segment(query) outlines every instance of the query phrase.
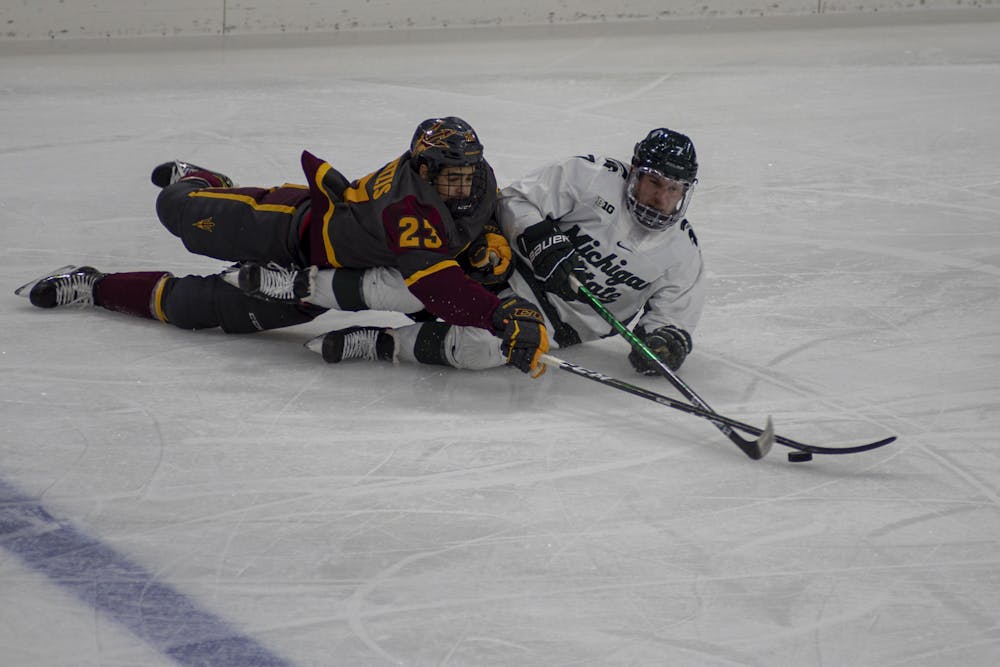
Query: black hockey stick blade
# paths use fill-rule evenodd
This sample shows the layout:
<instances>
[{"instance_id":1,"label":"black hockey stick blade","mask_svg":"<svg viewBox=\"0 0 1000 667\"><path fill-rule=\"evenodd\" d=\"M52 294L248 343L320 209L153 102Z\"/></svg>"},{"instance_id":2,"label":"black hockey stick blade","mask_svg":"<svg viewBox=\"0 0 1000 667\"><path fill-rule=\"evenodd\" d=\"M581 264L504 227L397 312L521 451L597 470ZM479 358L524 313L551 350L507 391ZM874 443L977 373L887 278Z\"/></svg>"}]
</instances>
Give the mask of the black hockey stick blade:
<instances>
[{"instance_id":1,"label":"black hockey stick blade","mask_svg":"<svg viewBox=\"0 0 1000 667\"><path fill-rule=\"evenodd\" d=\"M833 455L840 454L850 454L873 450L888 445L897 440L897 436L892 436L865 444L834 447L810 445L780 436L775 437L776 442L790 448L815 454Z\"/></svg>"},{"instance_id":2,"label":"black hockey stick blade","mask_svg":"<svg viewBox=\"0 0 1000 667\"><path fill-rule=\"evenodd\" d=\"M858 453L880 448L896 441L898 437L892 436L871 442L855 445L831 446L820 446L803 443L793 439L779 435L774 435L774 442L790 448L815 454L832 455ZM752 435L763 435L767 429L761 429L755 426L727 418L722 418L723 423ZM684 408L677 408L695 415L695 411ZM702 416L711 420L710 415L717 413L709 412ZM700 406L691 405L692 409Z\"/></svg>"},{"instance_id":3,"label":"black hockey stick blade","mask_svg":"<svg viewBox=\"0 0 1000 667\"><path fill-rule=\"evenodd\" d=\"M692 404L666 396L546 354L541 356L541 361L571 373L676 410L706 419L721 429L726 427L737 439L731 439L751 459L758 460L766 456L775 442L791 448L816 454L830 455L859 453L879 448L894 442L897 438L893 436L876 441L859 445L836 447L827 447L806 444L774 434L773 425L769 417L764 429L704 409ZM747 440L738 436L734 428L759 437L757 440Z\"/></svg>"},{"instance_id":4,"label":"black hockey stick blade","mask_svg":"<svg viewBox=\"0 0 1000 667\"><path fill-rule=\"evenodd\" d=\"M624 338L635 351L651 361L660 373L664 377L686 398L691 402L692 406L711 414L717 414L697 393L672 371L631 331L611 314L590 290L574 278L571 283L578 291L579 297L583 300ZM775 442L791 448L818 454L848 454L872 450L890 444L897 439L893 436L867 444L841 447L824 447L806 444L781 436L775 436ZM752 435L763 435L763 430L749 425L723 420L721 421ZM717 421L716 426L732 441L743 450L747 441L740 442L739 437L731 429L727 430Z\"/></svg>"}]
</instances>

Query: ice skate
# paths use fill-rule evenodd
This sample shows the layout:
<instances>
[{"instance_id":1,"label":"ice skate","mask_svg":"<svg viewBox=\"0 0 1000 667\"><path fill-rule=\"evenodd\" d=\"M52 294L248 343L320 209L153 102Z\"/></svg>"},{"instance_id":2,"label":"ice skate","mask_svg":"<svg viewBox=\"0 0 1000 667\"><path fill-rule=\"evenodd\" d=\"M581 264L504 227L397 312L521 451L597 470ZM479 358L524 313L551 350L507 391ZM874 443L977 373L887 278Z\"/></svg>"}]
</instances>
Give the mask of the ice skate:
<instances>
[{"instance_id":1,"label":"ice skate","mask_svg":"<svg viewBox=\"0 0 1000 667\"><path fill-rule=\"evenodd\" d=\"M33 306L44 308L52 308L69 305L94 306L93 294L95 283L105 275L94 268L89 266L67 265L26 284L15 290L15 295L27 297Z\"/></svg>"},{"instance_id":2,"label":"ice skate","mask_svg":"<svg viewBox=\"0 0 1000 667\"><path fill-rule=\"evenodd\" d=\"M296 303L308 299L314 292L315 281L318 270L314 265L303 269L296 267L285 267L273 262L263 265L256 262L244 262L223 272L222 277L226 282L235 286L247 294L265 300L283 303Z\"/></svg>"},{"instance_id":3,"label":"ice skate","mask_svg":"<svg viewBox=\"0 0 1000 667\"><path fill-rule=\"evenodd\" d=\"M211 187L220 187L229 188L234 187L234 181L223 174L186 162L175 160L176 161L163 163L155 167L151 175L151 182L158 187L162 188L187 178L198 178L204 181Z\"/></svg>"},{"instance_id":4,"label":"ice skate","mask_svg":"<svg viewBox=\"0 0 1000 667\"><path fill-rule=\"evenodd\" d=\"M353 326L348 328L332 331L312 339L305 344L308 349L321 355L327 363L338 363L345 360L358 359L373 361L378 360L395 361L395 338L390 329L367 326Z\"/></svg>"}]
</instances>

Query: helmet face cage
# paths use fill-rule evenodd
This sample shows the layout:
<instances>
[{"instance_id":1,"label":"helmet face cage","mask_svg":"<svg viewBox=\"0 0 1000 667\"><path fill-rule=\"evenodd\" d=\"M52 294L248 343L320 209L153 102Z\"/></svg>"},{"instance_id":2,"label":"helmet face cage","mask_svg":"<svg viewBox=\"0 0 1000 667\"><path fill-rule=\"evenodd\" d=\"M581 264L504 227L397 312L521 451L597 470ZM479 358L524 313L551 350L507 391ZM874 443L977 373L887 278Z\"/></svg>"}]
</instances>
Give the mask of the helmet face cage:
<instances>
[{"instance_id":1,"label":"helmet face cage","mask_svg":"<svg viewBox=\"0 0 1000 667\"><path fill-rule=\"evenodd\" d=\"M686 135L664 128L653 129L642 141L635 145L632 164L627 184L627 206L638 223L653 230L663 230L683 220L694 186L697 181L698 163L693 143ZM635 195L640 179L644 174L677 181L684 185L684 193L673 211L664 211L638 202Z\"/></svg>"},{"instance_id":2,"label":"helmet face cage","mask_svg":"<svg viewBox=\"0 0 1000 667\"><path fill-rule=\"evenodd\" d=\"M470 196L458 198L453 197L446 200L446 204L453 216L467 215L473 211L485 194L487 180L483 155L483 148L473 128L465 121L457 117L428 118L418 126L411 141L411 153L418 165L427 165L429 181L436 187L436 179L445 167L474 166L473 184Z\"/></svg>"},{"instance_id":3,"label":"helmet face cage","mask_svg":"<svg viewBox=\"0 0 1000 667\"><path fill-rule=\"evenodd\" d=\"M468 196L462 197L449 197L445 199L445 203L453 217L467 216L473 213L483 199L487 189L487 176L485 162L481 162L474 165L471 190ZM436 186L437 174L433 178Z\"/></svg>"},{"instance_id":4,"label":"helmet face cage","mask_svg":"<svg viewBox=\"0 0 1000 667\"><path fill-rule=\"evenodd\" d=\"M626 205L635 220L641 225L655 231L662 231L683 220L696 182L688 182L680 181L684 187L684 193L672 211L666 212L654 207L640 203L635 194L639 182L643 175L647 174L661 178L670 178L660 173L645 167L633 167L630 171L626 187Z\"/></svg>"}]
</instances>

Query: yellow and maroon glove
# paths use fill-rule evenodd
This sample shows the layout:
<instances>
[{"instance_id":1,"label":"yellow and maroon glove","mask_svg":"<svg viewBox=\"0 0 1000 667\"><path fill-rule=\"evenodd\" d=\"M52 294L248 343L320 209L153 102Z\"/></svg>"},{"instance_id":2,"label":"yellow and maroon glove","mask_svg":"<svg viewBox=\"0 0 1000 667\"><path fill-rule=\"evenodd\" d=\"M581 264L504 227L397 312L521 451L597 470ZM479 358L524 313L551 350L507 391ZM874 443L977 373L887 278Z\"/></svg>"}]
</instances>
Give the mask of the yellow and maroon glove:
<instances>
[{"instance_id":1,"label":"yellow and maroon glove","mask_svg":"<svg viewBox=\"0 0 1000 667\"><path fill-rule=\"evenodd\" d=\"M503 299L493 315L494 332L502 339L501 348L507 363L536 378L544 372L546 367L538 358L549 351L549 341L541 312L535 305L517 296Z\"/></svg>"},{"instance_id":2,"label":"yellow and maroon glove","mask_svg":"<svg viewBox=\"0 0 1000 667\"><path fill-rule=\"evenodd\" d=\"M492 225L487 225L482 236L471 245L468 252L468 260L473 270L470 276L482 285L494 285L502 283L508 278L514 267L512 260L512 251L508 242L499 229Z\"/></svg>"}]
</instances>

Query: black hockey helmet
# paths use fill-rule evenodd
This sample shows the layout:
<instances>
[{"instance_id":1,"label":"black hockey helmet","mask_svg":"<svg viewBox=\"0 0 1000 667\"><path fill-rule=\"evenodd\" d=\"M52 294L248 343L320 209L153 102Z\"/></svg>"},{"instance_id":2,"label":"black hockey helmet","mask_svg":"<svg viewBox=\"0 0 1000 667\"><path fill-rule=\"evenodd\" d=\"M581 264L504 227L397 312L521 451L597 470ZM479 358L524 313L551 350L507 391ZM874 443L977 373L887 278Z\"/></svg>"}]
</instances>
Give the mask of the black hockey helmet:
<instances>
[{"instance_id":1,"label":"black hockey helmet","mask_svg":"<svg viewBox=\"0 0 1000 667\"><path fill-rule=\"evenodd\" d=\"M642 140L635 145L632 162L633 166L646 168L659 173L664 176L692 185L697 179L698 166L695 148L690 138L685 135L666 128L659 128L652 131Z\"/></svg>"},{"instance_id":2,"label":"black hockey helmet","mask_svg":"<svg viewBox=\"0 0 1000 667\"><path fill-rule=\"evenodd\" d=\"M635 145L627 187L627 202L629 210L640 224L654 230L663 230L682 220L690 201L692 189L697 181L698 165L693 142L685 135L666 128L653 129L643 140ZM684 193L673 211L664 211L638 202L635 197L635 191L640 177L645 174L676 181L683 185Z\"/></svg>"},{"instance_id":3,"label":"black hockey helmet","mask_svg":"<svg viewBox=\"0 0 1000 667\"><path fill-rule=\"evenodd\" d=\"M444 166L457 166L476 165L483 160L483 148L473 128L465 121L458 117L451 116L426 119L419 124L413 136L410 149L412 154L419 164L427 164L434 174Z\"/></svg>"},{"instance_id":4,"label":"black hockey helmet","mask_svg":"<svg viewBox=\"0 0 1000 667\"><path fill-rule=\"evenodd\" d=\"M453 216L467 215L473 211L485 194L487 180L486 171L487 167L483 157L483 147L474 129L463 119L453 116L431 118L423 121L418 125L411 141L410 151L416 166L426 165L429 180L433 183L443 168L457 166L475 166L472 191L469 197L446 199L446 203Z\"/></svg>"}]
</instances>

